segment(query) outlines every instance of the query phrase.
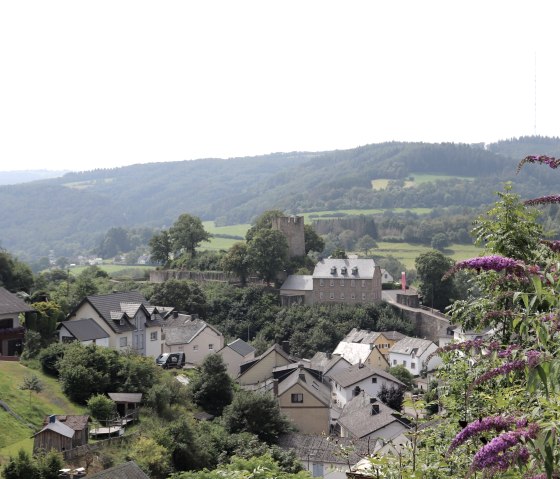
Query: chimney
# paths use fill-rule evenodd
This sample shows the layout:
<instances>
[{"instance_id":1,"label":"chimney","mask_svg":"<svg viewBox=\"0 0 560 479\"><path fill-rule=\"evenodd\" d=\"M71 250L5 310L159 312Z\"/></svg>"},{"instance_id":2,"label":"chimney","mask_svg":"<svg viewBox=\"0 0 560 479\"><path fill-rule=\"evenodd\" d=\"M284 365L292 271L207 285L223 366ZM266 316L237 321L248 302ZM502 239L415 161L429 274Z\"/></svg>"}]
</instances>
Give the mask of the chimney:
<instances>
[{"instance_id":1,"label":"chimney","mask_svg":"<svg viewBox=\"0 0 560 479\"><path fill-rule=\"evenodd\" d=\"M403 292L406 292L406 272L401 272L401 287Z\"/></svg>"},{"instance_id":2,"label":"chimney","mask_svg":"<svg viewBox=\"0 0 560 479\"><path fill-rule=\"evenodd\" d=\"M281 346L285 353L290 354L290 342L286 340L281 342Z\"/></svg>"},{"instance_id":3,"label":"chimney","mask_svg":"<svg viewBox=\"0 0 560 479\"><path fill-rule=\"evenodd\" d=\"M332 354L331 352L327 352L326 354L326 358L329 360L332 359Z\"/></svg>"},{"instance_id":4,"label":"chimney","mask_svg":"<svg viewBox=\"0 0 560 479\"><path fill-rule=\"evenodd\" d=\"M273 379L272 387L272 391L275 398L276 397L278 396L278 379Z\"/></svg>"}]
</instances>

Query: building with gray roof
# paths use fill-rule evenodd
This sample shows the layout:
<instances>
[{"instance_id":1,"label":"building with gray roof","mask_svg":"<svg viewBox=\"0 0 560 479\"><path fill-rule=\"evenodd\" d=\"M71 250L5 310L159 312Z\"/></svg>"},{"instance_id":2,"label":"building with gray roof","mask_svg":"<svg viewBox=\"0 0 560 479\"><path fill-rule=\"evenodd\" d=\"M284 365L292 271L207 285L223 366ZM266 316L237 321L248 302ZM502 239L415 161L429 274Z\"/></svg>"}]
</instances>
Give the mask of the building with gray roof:
<instances>
[{"instance_id":1,"label":"building with gray roof","mask_svg":"<svg viewBox=\"0 0 560 479\"><path fill-rule=\"evenodd\" d=\"M4 288L0 286L0 356L18 356L22 353L25 330L19 319L20 314L26 317L35 314L35 309L28 304L15 294L10 292Z\"/></svg>"},{"instance_id":2,"label":"building with gray roof","mask_svg":"<svg viewBox=\"0 0 560 479\"><path fill-rule=\"evenodd\" d=\"M85 318L79 320L69 321L65 321L59 324L57 328L60 340L63 342L77 341L83 344L96 344L102 346L108 346L110 335L97 323L91 318Z\"/></svg>"}]
</instances>

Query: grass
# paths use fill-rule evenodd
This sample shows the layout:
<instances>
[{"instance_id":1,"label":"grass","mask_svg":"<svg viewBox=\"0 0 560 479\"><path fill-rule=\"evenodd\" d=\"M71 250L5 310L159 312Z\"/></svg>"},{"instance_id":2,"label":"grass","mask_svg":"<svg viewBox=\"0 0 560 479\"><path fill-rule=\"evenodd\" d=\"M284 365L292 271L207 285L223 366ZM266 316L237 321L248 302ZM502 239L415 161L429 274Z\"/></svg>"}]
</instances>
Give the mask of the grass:
<instances>
[{"instance_id":1,"label":"grass","mask_svg":"<svg viewBox=\"0 0 560 479\"><path fill-rule=\"evenodd\" d=\"M443 180L458 179L462 180L473 181L475 177L465 177L453 175L441 175L418 173L411 173L410 175L414 180L404 180L404 187L407 188L413 187L427 183L432 183L439 180ZM371 181L372 190L382 190L386 189L391 181L395 181L397 180L385 179L375 179Z\"/></svg>"},{"instance_id":2,"label":"grass","mask_svg":"<svg viewBox=\"0 0 560 479\"><path fill-rule=\"evenodd\" d=\"M140 279L144 278L145 274L150 271L155 269L155 266L138 265L128 265L106 264L100 264L98 267L109 274L113 278L123 278ZM70 269L70 273L75 276L79 275L81 273L90 266L83 266L75 266Z\"/></svg>"},{"instance_id":3,"label":"grass","mask_svg":"<svg viewBox=\"0 0 560 479\"><path fill-rule=\"evenodd\" d=\"M411 269L415 268L415 261L416 257L423 253L432 249L431 247L416 244L406 243L382 242L378 242L378 247L371 251L372 255L385 257L391 255L403 263L407 269ZM479 256L482 250L473 245L452 244L443 253L456 261Z\"/></svg>"},{"instance_id":4,"label":"grass","mask_svg":"<svg viewBox=\"0 0 560 479\"><path fill-rule=\"evenodd\" d=\"M45 375L39 370L30 369L18 362L0 361L0 399L6 403L11 409L28 423L32 425L34 429L28 427L0 408L0 459L4 459L18 451L21 446L31 453L33 444L31 437L41 426L46 415L53 414L84 414L86 409L69 401L61 391L60 384L57 379ZM19 385L23 383L24 377L32 375L37 376L43 385L43 391L37 394L28 392L19 389Z\"/></svg>"}]
</instances>

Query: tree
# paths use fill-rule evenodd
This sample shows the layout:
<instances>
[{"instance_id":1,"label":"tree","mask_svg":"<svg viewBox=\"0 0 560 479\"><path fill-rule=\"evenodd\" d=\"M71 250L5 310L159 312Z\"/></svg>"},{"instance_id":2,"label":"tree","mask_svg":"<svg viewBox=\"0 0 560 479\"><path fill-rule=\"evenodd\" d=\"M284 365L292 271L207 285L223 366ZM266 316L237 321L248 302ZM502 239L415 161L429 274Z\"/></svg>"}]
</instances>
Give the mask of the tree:
<instances>
[{"instance_id":1,"label":"tree","mask_svg":"<svg viewBox=\"0 0 560 479\"><path fill-rule=\"evenodd\" d=\"M190 386L194 403L201 407L207 412L215 416L220 416L224 408L231 403L233 396L232 380L229 376L221 355L217 354L212 354L207 356L201 364L200 373L195 377Z\"/></svg>"},{"instance_id":2,"label":"tree","mask_svg":"<svg viewBox=\"0 0 560 479\"><path fill-rule=\"evenodd\" d=\"M402 408L404 397L404 387L399 387L393 386L389 387L383 382L380 392L378 394L378 398L385 404L396 411L400 411Z\"/></svg>"},{"instance_id":3,"label":"tree","mask_svg":"<svg viewBox=\"0 0 560 479\"><path fill-rule=\"evenodd\" d=\"M401 365L397 365L389 368L388 372L403 383L404 383L407 390L412 390L414 383L414 377L408 370L405 366Z\"/></svg>"},{"instance_id":4,"label":"tree","mask_svg":"<svg viewBox=\"0 0 560 479\"><path fill-rule=\"evenodd\" d=\"M248 432L255 434L262 440L268 443L272 443L276 441L279 435L291 431L291 426L287 418L282 415L276 398L265 394L248 391L239 391L234 396L232 403L225 408L222 416L225 428L229 433Z\"/></svg>"},{"instance_id":5,"label":"tree","mask_svg":"<svg viewBox=\"0 0 560 479\"><path fill-rule=\"evenodd\" d=\"M173 306L176 310L195 314L204 315L206 311L206 299L204 293L198 284L192 281L171 279L162 283L156 285L152 294L149 299L152 304L167 306Z\"/></svg>"},{"instance_id":6,"label":"tree","mask_svg":"<svg viewBox=\"0 0 560 479\"><path fill-rule=\"evenodd\" d=\"M28 320L26 320L26 325L30 330L38 332L41 336L42 340L42 345L46 346L52 342L56 331L57 323L64 320L65 316L58 304L52 301L43 301L39 302L33 303L33 307L36 311L36 315L34 318L31 314Z\"/></svg>"},{"instance_id":7,"label":"tree","mask_svg":"<svg viewBox=\"0 0 560 479\"><path fill-rule=\"evenodd\" d=\"M128 232L125 228L119 227L114 227L109 229L97 249L97 253L103 258L110 258L122 253L129 252L132 248Z\"/></svg>"},{"instance_id":8,"label":"tree","mask_svg":"<svg viewBox=\"0 0 560 479\"><path fill-rule=\"evenodd\" d=\"M3 470L3 477L6 479L41 479L41 475L39 469L35 460L31 457L22 449L20 449L16 457L10 456L8 461Z\"/></svg>"},{"instance_id":9,"label":"tree","mask_svg":"<svg viewBox=\"0 0 560 479\"><path fill-rule=\"evenodd\" d=\"M150 253L150 257L152 262L158 263L166 266L170 263L173 251L173 247L171 239L168 230L162 230L159 234L155 234L149 241Z\"/></svg>"},{"instance_id":10,"label":"tree","mask_svg":"<svg viewBox=\"0 0 560 479\"><path fill-rule=\"evenodd\" d=\"M424 304L440 310L442 310L448 306L455 295L454 281L450 278L444 278L444 276L453 266L453 261L438 251L432 250L418 256L415 261L418 278L420 282L419 291L423 297Z\"/></svg>"},{"instance_id":11,"label":"tree","mask_svg":"<svg viewBox=\"0 0 560 479\"><path fill-rule=\"evenodd\" d=\"M113 419L115 416L117 411L116 407L116 403L108 397L103 394L95 394L88 399L86 403L91 416L96 419L103 422L101 423L105 425L107 421Z\"/></svg>"},{"instance_id":12,"label":"tree","mask_svg":"<svg viewBox=\"0 0 560 479\"><path fill-rule=\"evenodd\" d=\"M287 239L280 231L263 229L257 232L249 243L248 251L254 269L261 278L268 284L276 278L277 274L285 268L287 259L288 249Z\"/></svg>"},{"instance_id":13,"label":"tree","mask_svg":"<svg viewBox=\"0 0 560 479\"><path fill-rule=\"evenodd\" d=\"M0 286L14 293L19 291L30 292L33 285L33 274L30 268L26 264L21 262L5 250L0 248Z\"/></svg>"},{"instance_id":14,"label":"tree","mask_svg":"<svg viewBox=\"0 0 560 479\"><path fill-rule=\"evenodd\" d=\"M449 241L448 236L444 233L437 233L432 237L431 246L432 248L439 251L442 251L449 245Z\"/></svg>"},{"instance_id":15,"label":"tree","mask_svg":"<svg viewBox=\"0 0 560 479\"><path fill-rule=\"evenodd\" d=\"M235 243L228 251L222 260L222 267L225 271L233 273L239 277L242 285L245 285L251 269L251 259L249 255L249 249L246 243Z\"/></svg>"},{"instance_id":16,"label":"tree","mask_svg":"<svg viewBox=\"0 0 560 479\"><path fill-rule=\"evenodd\" d=\"M171 470L170 452L163 446L159 444L152 438L143 436L133 443L130 453L131 458L136 462L142 470L148 474L153 479L163 479L167 478Z\"/></svg>"},{"instance_id":17,"label":"tree","mask_svg":"<svg viewBox=\"0 0 560 479\"><path fill-rule=\"evenodd\" d=\"M20 383L19 389L24 390L29 390L29 403L31 403L31 396L34 391L37 394L43 390L43 385L37 376L33 374L33 375L29 376L25 376L21 385Z\"/></svg>"},{"instance_id":18,"label":"tree","mask_svg":"<svg viewBox=\"0 0 560 479\"><path fill-rule=\"evenodd\" d=\"M375 241L371 236L366 234L360 238L359 239L356 244L356 248L358 251L362 251L367 255L369 254L369 250L370 250L377 247L377 243Z\"/></svg>"},{"instance_id":19,"label":"tree","mask_svg":"<svg viewBox=\"0 0 560 479\"><path fill-rule=\"evenodd\" d=\"M246 234L246 238L247 242L251 242L256 233L263 230L270 230L272 227L272 219L286 216L284 212L280 210L268 210L263 213L255 220L253 225L249 228Z\"/></svg>"},{"instance_id":20,"label":"tree","mask_svg":"<svg viewBox=\"0 0 560 479\"><path fill-rule=\"evenodd\" d=\"M182 214L169 230L169 234L171 241L174 255L178 256L185 252L189 254L192 259L195 255L197 246L203 241L208 242L212 236L205 230L200 218L186 214Z\"/></svg>"},{"instance_id":21,"label":"tree","mask_svg":"<svg viewBox=\"0 0 560 479\"><path fill-rule=\"evenodd\" d=\"M64 466L64 462L61 453L53 449L46 452L42 452L36 455L36 459L41 479L58 479L60 476L60 471Z\"/></svg>"},{"instance_id":22,"label":"tree","mask_svg":"<svg viewBox=\"0 0 560 479\"><path fill-rule=\"evenodd\" d=\"M305 249L305 253L308 254L311 250L319 253L323 252L325 246L325 242L321 236L317 233L311 225L305 224L304 227Z\"/></svg>"},{"instance_id":23,"label":"tree","mask_svg":"<svg viewBox=\"0 0 560 479\"><path fill-rule=\"evenodd\" d=\"M339 247L332 252L331 257L331 258L336 259L348 259L348 256L345 250Z\"/></svg>"}]
</instances>

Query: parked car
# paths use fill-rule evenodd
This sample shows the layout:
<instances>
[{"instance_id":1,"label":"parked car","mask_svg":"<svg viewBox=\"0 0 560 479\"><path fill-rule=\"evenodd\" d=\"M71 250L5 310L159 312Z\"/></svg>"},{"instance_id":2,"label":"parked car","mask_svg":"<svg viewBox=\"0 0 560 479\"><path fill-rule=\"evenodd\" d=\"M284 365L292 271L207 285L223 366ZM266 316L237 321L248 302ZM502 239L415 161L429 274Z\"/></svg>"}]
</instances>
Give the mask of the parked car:
<instances>
[{"instance_id":1,"label":"parked car","mask_svg":"<svg viewBox=\"0 0 560 479\"><path fill-rule=\"evenodd\" d=\"M171 368L175 368L180 369L185 365L185 352L177 352L175 353L164 353L159 355L156 359L156 364L160 366L165 369Z\"/></svg>"}]
</instances>

